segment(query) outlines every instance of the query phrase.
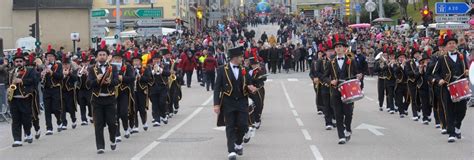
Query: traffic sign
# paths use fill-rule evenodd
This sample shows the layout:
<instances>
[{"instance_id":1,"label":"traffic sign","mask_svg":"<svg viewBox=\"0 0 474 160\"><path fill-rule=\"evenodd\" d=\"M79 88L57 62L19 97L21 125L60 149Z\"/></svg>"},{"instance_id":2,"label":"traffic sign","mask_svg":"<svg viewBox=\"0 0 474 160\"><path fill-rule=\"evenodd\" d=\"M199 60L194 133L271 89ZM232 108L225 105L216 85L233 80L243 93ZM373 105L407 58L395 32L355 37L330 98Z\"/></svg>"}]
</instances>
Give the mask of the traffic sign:
<instances>
[{"instance_id":1,"label":"traffic sign","mask_svg":"<svg viewBox=\"0 0 474 160\"><path fill-rule=\"evenodd\" d=\"M360 12L361 10L361 5L360 4L356 4L355 6L355 10L356 12Z\"/></svg>"},{"instance_id":2,"label":"traffic sign","mask_svg":"<svg viewBox=\"0 0 474 160\"><path fill-rule=\"evenodd\" d=\"M114 37L114 39L119 39L119 35L117 33Z\"/></svg>"},{"instance_id":3,"label":"traffic sign","mask_svg":"<svg viewBox=\"0 0 474 160\"><path fill-rule=\"evenodd\" d=\"M162 23L162 19L141 19L137 21L137 25L140 26L158 26Z\"/></svg>"},{"instance_id":4,"label":"traffic sign","mask_svg":"<svg viewBox=\"0 0 474 160\"><path fill-rule=\"evenodd\" d=\"M458 30L465 30L470 29L470 25L469 24L461 23L455 23L451 24L447 23L445 24L436 24L436 29L439 30L445 29Z\"/></svg>"},{"instance_id":5,"label":"traffic sign","mask_svg":"<svg viewBox=\"0 0 474 160\"><path fill-rule=\"evenodd\" d=\"M466 3L462 2L445 2L447 3L442 2L439 2L435 3L435 13L438 14L465 14L470 11L471 7Z\"/></svg>"},{"instance_id":6,"label":"traffic sign","mask_svg":"<svg viewBox=\"0 0 474 160\"><path fill-rule=\"evenodd\" d=\"M91 17L107 17L109 13L109 11L105 9L99 9L95 10L92 10L91 13Z\"/></svg>"},{"instance_id":7,"label":"traffic sign","mask_svg":"<svg viewBox=\"0 0 474 160\"><path fill-rule=\"evenodd\" d=\"M372 12L375 11L376 8L376 4L370 0L366 3L365 4L365 8L368 12Z\"/></svg>"},{"instance_id":8,"label":"traffic sign","mask_svg":"<svg viewBox=\"0 0 474 160\"><path fill-rule=\"evenodd\" d=\"M153 35L158 36L162 35L162 28L139 28L135 31L140 35L145 36L149 36Z\"/></svg>"},{"instance_id":9,"label":"traffic sign","mask_svg":"<svg viewBox=\"0 0 474 160\"><path fill-rule=\"evenodd\" d=\"M436 16L435 19L435 21L439 23L446 22L465 22L470 20L470 17L468 16Z\"/></svg>"},{"instance_id":10,"label":"traffic sign","mask_svg":"<svg viewBox=\"0 0 474 160\"><path fill-rule=\"evenodd\" d=\"M107 19L91 19L91 26L95 27L99 27L106 26L109 24L109 20Z\"/></svg>"},{"instance_id":11,"label":"traffic sign","mask_svg":"<svg viewBox=\"0 0 474 160\"><path fill-rule=\"evenodd\" d=\"M135 13L136 13L137 17L141 17L139 18L146 17L158 17L162 18L163 17L163 13L162 9L137 9Z\"/></svg>"},{"instance_id":12,"label":"traffic sign","mask_svg":"<svg viewBox=\"0 0 474 160\"><path fill-rule=\"evenodd\" d=\"M36 41L35 44L36 46L40 46L41 44L41 42L40 41Z\"/></svg>"},{"instance_id":13,"label":"traffic sign","mask_svg":"<svg viewBox=\"0 0 474 160\"><path fill-rule=\"evenodd\" d=\"M91 36L94 37L105 37L109 31L110 30L106 27L95 27L91 28Z\"/></svg>"}]
</instances>

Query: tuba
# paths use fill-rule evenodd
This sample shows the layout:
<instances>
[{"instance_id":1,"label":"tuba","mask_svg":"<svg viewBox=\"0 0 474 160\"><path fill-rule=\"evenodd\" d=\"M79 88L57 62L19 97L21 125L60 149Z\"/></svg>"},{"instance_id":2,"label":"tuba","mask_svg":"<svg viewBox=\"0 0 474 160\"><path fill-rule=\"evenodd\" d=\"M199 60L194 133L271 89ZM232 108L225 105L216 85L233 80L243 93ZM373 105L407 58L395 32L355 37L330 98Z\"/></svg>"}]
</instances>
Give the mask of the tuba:
<instances>
[{"instance_id":1,"label":"tuba","mask_svg":"<svg viewBox=\"0 0 474 160\"><path fill-rule=\"evenodd\" d=\"M15 92L17 88L16 84L14 84L12 83L14 78L18 78L19 73L17 72L19 72L19 68L16 68L13 73L13 75L10 82L11 82L11 83L7 90L7 95L8 101L11 101L13 99L14 93Z\"/></svg>"}]
</instances>

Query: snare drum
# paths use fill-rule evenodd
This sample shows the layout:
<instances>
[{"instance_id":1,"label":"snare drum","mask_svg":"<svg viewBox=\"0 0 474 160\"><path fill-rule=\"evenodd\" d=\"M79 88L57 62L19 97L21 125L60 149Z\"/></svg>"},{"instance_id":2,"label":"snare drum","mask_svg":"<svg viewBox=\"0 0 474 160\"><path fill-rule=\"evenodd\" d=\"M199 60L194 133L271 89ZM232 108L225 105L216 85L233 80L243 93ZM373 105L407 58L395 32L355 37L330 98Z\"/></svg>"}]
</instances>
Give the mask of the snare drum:
<instances>
[{"instance_id":1,"label":"snare drum","mask_svg":"<svg viewBox=\"0 0 474 160\"><path fill-rule=\"evenodd\" d=\"M361 89L361 82L357 79L352 79L354 80L349 80L342 83L338 86L338 88L341 94L341 99L343 103L351 103L359 100L363 98L364 96L364 95Z\"/></svg>"},{"instance_id":2,"label":"snare drum","mask_svg":"<svg viewBox=\"0 0 474 160\"><path fill-rule=\"evenodd\" d=\"M469 86L469 82L467 78L463 78L463 79L458 80L448 84L448 88L452 102L458 102L463 100L468 99L471 97L471 92L472 92Z\"/></svg>"}]
</instances>

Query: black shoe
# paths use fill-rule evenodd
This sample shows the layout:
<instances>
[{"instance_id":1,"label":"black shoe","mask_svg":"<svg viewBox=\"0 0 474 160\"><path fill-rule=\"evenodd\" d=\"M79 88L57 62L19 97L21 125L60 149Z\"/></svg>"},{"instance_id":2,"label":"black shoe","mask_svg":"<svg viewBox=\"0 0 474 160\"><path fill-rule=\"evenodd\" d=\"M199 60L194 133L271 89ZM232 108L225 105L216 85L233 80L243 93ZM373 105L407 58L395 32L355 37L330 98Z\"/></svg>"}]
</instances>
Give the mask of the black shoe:
<instances>
[{"instance_id":1,"label":"black shoe","mask_svg":"<svg viewBox=\"0 0 474 160\"><path fill-rule=\"evenodd\" d=\"M26 142L30 144L33 143L33 139L31 138L29 139L25 139ZM460 139L460 138L459 137L459 139Z\"/></svg>"},{"instance_id":2,"label":"black shoe","mask_svg":"<svg viewBox=\"0 0 474 160\"><path fill-rule=\"evenodd\" d=\"M456 141L455 139L457 139L453 136L450 136L448 139L448 143L452 143Z\"/></svg>"},{"instance_id":3,"label":"black shoe","mask_svg":"<svg viewBox=\"0 0 474 160\"><path fill-rule=\"evenodd\" d=\"M178 110L176 108L174 111L175 116L178 112Z\"/></svg>"},{"instance_id":4,"label":"black shoe","mask_svg":"<svg viewBox=\"0 0 474 160\"><path fill-rule=\"evenodd\" d=\"M98 149L97 152L97 154L103 154L104 153L104 149Z\"/></svg>"},{"instance_id":5,"label":"black shoe","mask_svg":"<svg viewBox=\"0 0 474 160\"><path fill-rule=\"evenodd\" d=\"M77 126L77 124L75 123L72 124L72 129L75 129Z\"/></svg>"},{"instance_id":6,"label":"black shoe","mask_svg":"<svg viewBox=\"0 0 474 160\"><path fill-rule=\"evenodd\" d=\"M241 149L235 149L235 150L237 154L237 155L242 156L243 154L243 148Z\"/></svg>"},{"instance_id":7,"label":"black shoe","mask_svg":"<svg viewBox=\"0 0 474 160\"><path fill-rule=\"evenodd\" d=\"M110 145L111 149L111 150L115 150L117 146L117 144L115 143Z\"/></svg>"},{"instance_id":8,"label":"black shoe","mask_svg":"<svg viewBox=\"0 0 474 160\"><path fill-rule=\"evenodd\" d=\"M47 131L45 135L53 135L53 133L50 129L49 131Z\"/></svg>"},{"instance_id":9,"label":"black shoe","mask_svg":"<svg viewBox=\"0 0 474 160\"><path fill-rule=\"evenodd\" d=\"M380 106L379 111L383 111L383 108L381 107Z\"/></svg>"},{"instance_id":10,"label":"black shoe","mask_svg":"<svg viewBox=\"0 0 474 160\"><path fill-rule=\"evenodd\" d=\"M11 147L18 147L22 146L22 144L16 143L15 143L11 145L13 146Z\"/></svg>"},{"instance_id":11,"label":"black shoe","mask_svg":"<svg viewBox=\"0 0 474 160\"><path fill-rule=\"evenodd\" d=\"M35 139L39 139L41 135L41 132L39 131L37 131L35 135Z\"/></svg>"},{"instance_id":12,"label":"black shoe","mask_svg":"<svg viewBox=\"0 0 474 160\"><path fill-rule=\"evenodd\" d=\"M462 137L460 132L459 134L456 134L456 138L459 139L463 138Z\"/></svg>"},{"instance_id":13,"label":"black shoe","mask_svg":"<svg viewBox=\"0 0 474 160\"><path fill-rule=\"evenodd\" d=\"M57 132L61 132L62 130L61 126L60 128L59 126L57 129Z\"/></svg>"}]
</instances>

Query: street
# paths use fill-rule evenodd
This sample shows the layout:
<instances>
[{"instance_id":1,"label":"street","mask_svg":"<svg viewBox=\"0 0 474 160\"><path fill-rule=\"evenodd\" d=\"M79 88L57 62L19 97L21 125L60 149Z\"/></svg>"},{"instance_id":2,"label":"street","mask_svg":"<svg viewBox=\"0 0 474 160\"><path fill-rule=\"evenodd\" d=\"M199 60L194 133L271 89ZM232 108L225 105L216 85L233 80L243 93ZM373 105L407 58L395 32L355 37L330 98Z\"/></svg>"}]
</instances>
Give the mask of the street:
<instances>
[{"instance_id":1,"label":"street","mask_svg":"<svg viewBox=\"0 0 474 160\"><path fill-rule=\"evenodd\" d=\"M262 126L248 144L244 144L244 155L240 159L366 159L471 159L474 153L473 136L474 138L473 118L474 108L468 108L463 127L463 139L452 144L447 144L447 136L441 135L439 130L435 128L433 123L426 125L413 121L409 118L400 119L397 114L393 115L378 111L375 77L366 77L365 98L357 102L354 109L353 134L351 141L345 145L337 145L337 130L326 131L324 127L324 118L316 113L313 87L306 73L271 74L265 86L267 93L263 115ZM207 92L194 81L192 88L183 88L184 94L179 113L171 119L169 124L158 127L151 127L147 132L140 128L140 133L135 134L119 143L117 151L111 151L107 146L105 155L95 155L94 131L92 125L80 126L73 130L69 126L68 130L49 136L42 135L40 139L18 148L11 148L11 133L7 131L10 124L1 123L0 152L2 159L174 159L197 159L201 160L222 159L226 158L225 135L224 128L216 128L216 116L212 109L212 92ZM44 118L42 117L41 124L44 129Z\"/></svg>"}]
</instances>

